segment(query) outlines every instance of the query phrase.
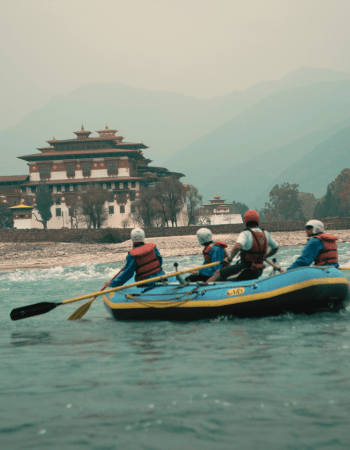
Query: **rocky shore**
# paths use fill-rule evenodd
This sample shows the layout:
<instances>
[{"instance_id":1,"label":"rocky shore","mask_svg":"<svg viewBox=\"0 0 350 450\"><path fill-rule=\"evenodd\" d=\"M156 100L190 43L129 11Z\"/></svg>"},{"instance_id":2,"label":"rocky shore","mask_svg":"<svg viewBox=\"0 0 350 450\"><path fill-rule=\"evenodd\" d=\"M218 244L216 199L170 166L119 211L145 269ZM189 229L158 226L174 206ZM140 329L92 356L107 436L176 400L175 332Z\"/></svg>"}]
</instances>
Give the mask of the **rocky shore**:
<instances>
[{"instance_id":1,"label":"rocky shore","mask_svg":"<svg viewBox=\"0 0 350 450\"><path fill-rule=\"evenodd\" d=\"M81 264L124 262L127 252L131 247L131 240L118 244L97 244L63 243L44 242L36 243L0 243L0 271L13 271L19 269L40 269L61 266L75 266ZM183 236L163 237L146 239L146 242L154 242L164 257L200 254L201 250L195 235L193 236ZM276 232L271 234L280 247L300 245L304 245L306 241L305 231L298 232ZM339 242L350 242L350 230L327 230L338 236ZM236 240L237 234L214 235L215 240L224 240L231 248Z\"/></svg>"}]
</instances>

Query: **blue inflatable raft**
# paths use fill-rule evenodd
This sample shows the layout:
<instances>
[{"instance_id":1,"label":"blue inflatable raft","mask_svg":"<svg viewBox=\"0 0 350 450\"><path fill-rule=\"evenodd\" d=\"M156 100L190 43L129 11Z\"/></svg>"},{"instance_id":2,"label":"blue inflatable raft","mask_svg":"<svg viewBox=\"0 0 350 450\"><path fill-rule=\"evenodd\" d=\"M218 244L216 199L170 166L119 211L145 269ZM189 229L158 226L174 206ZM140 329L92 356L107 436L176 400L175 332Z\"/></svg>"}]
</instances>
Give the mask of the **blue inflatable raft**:
<instances>
[{"instance_id":1,"label":"blue inflatable raft","mask_svg":"<svg viewBox=\"0 0 350 450\"><path fill-rule=\"evenodd\" d=\"M338 311L345 308L349 300L349 282L341 272L333 267L309 267L297 269L271 277L248 281L236 282L217 282L204 286L193 283L183 286L178 283L156 284L152 287L136 287L104 295L104 305L115 320L156 320L189 321L214 318L218 316L247 317L258 317L283 314L287 312L307 314L324 311Z\"/></svg>"}]
</instances>

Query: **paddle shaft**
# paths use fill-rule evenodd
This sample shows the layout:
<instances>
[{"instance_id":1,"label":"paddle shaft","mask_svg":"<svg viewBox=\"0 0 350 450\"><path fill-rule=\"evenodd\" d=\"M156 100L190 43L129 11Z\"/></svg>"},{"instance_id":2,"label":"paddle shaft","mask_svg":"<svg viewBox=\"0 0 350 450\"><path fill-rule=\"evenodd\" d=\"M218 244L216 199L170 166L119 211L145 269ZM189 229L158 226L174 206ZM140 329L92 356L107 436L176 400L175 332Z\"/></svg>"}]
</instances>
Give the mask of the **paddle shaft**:
<instances>
[{"instance_id":1,"label":"paddle shaft","mask_svg":"<svg viewBox=\"0 0 350 450\"><path fill-rule=\"evenodd\" d=\"M91 297L96 297L107 293L114 292L129 288L167 279L169 277L180 275L186 273L190 273L194 271L215 266L220 264L220 262L215 262L209 264L164 275L153 278L146 279L132 284L121 286L115 288L97 292L74 298L55 303L56 302L43 302L18 308L12 310L10 316L12 320L18 320L43 314L47 313L58 306L67 304L87 299L91 299Z\"/></svg>"},{"instance_id":2,"label":"paddle shaft","mask_svg":"<svg viewBox=\"0 0 350 450\"><path fill-rule=\"evenodd\" d=\"M216 262L204 265L190 269L186 269L181 271L175 272L152 278L150 278L137 282L131 284L125 285L110 289L106 290L103 292L101 291L70 299L65 300L60 303L63 305L91 298L92 297L96 297L101 295L119 291L133 287L139 286L159 281L166 279L170 277L181 275L186 273L190 273L195 271L204 269L216 266L221 264L221 260Z\"/></svg>"},{"instance_id":3,"label":"paddle shaft","mask_svg":"<svg viewBox=\"0 0 350 450\"><path fill-rule=\"evenodd\" d=\"M276 270L281 271L281 267L279 267L279 266L268 259L265 259L266 262L270 265Z\"/></svg>"}]
</instances>

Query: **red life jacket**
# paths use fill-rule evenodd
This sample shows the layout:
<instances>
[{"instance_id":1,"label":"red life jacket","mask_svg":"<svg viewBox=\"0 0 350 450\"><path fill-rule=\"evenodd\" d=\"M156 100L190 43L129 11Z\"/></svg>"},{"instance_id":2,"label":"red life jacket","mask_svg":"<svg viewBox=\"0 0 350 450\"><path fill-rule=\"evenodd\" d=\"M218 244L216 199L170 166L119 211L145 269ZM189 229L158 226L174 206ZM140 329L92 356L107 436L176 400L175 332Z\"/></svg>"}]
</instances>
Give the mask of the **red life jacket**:
<instances>
[{"instance_id":1,"label":"red life jacket","mask_svg":"<svg viewBox=\"0 0 350 450\"><path fill-rule=\"evenodd\" d=\"M204 259L207 264L211 263L211 259L209 255L209 254L211 250L214 246L218 246L224 249L225 253L225 257L228 257L227 250L226 252L227 245L225 242L221 241L217 241L214 243L212 242L207 244L203 251Z\"/></svg>"},{"instance_id":2,"label":"red life jacket","mask_svg":"<svg viewBox=\"0 0 350 450\"><path fill-rule=\"evenodd\" d=\"M264 231L258 232L254 232L250 229L247 229L251 232L253 240L253 244L250 250L246 251L241 251L241 261L251 263L250 270L261 270L265 268L265 266L263 263L268 248L268 244L266 236Z\"/></svg>"},{"instance_id":3,"label":"red life jacket","mask_svg":"<svg viewBox=\"0 0 350 450\"><path fill-rule=\"evenodd\" d=\"M321 234L313 236L313 237L318 239L322 241L324 245L324 249L320 251L315 261L315 266L319 266L338 263L337 242L336 244L337 237L333 235L329 234Z\"/></svg>"},{"instance_id":4,"label":"red life jacket","mask_svg":"<svg viewBox=\"0 0 350 450\"><path fill-rule=\"evenodd\" d=\"M152 243L149 243L136 247L129 251L129 254L135 259L136 265L136 274L135 278L137 282L146 278L150 275L154 274L162 270L160 262L155 252L156 245Z\"/></svg>"}]
</instances>

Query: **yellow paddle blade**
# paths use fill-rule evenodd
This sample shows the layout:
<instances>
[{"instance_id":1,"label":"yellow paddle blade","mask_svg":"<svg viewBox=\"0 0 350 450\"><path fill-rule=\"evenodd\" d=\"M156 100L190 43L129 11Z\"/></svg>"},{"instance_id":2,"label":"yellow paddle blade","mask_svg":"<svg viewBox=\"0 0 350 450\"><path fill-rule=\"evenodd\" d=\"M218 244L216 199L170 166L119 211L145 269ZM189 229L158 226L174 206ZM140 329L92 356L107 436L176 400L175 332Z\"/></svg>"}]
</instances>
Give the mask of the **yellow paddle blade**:
<instances>
[{"instance_id":1,"label":"yellow paddle blade","mask_svg":"<svg viewBox=\"0 0 350 450\"><path fill-rule=\"evenodd\" d=\"M94 298L87 302L81 306L70 316L69 316L67 320L78 320L82 318L89 310L93 301L97 298L95 296Z\"/></svg>"},{"instance_id":2,"label":"yellow paddle blade","mask_svg":"<svg viewBox=\"0 0 350 450\"><path fill-rule=\"evenodd\" d=\"M350 270L350 267L340 267L337 269L342 270Z\"/></svg>"}]
</instances>

